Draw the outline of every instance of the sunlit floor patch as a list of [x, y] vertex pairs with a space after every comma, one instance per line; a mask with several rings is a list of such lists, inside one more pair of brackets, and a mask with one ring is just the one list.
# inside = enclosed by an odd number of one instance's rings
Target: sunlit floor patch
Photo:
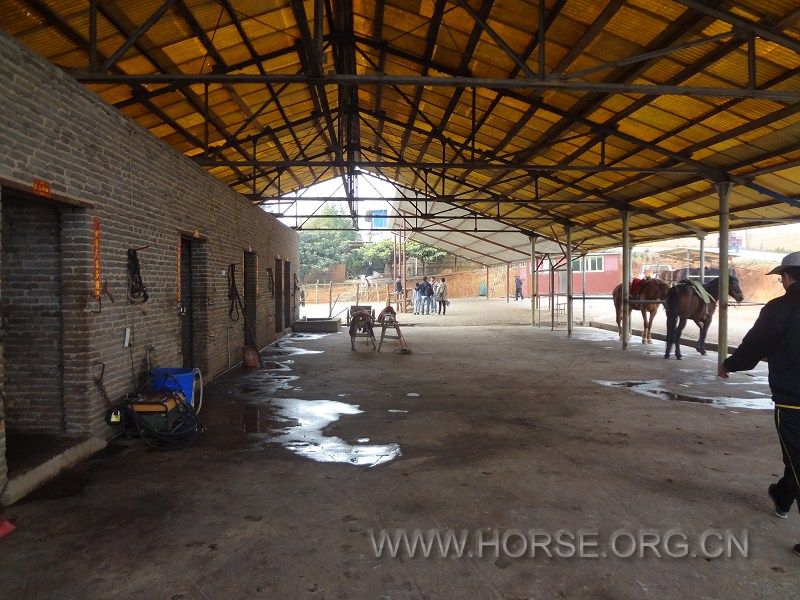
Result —
[[280, 433], [270, 438], [268, 442], [281, 445], [297, 455], [319, 462], [337, 462], [370, 467], [385, 463], [401, 456], [400, 446], [395, 443], [382, 445], [376, 444], [360, 444], [355, 446], [338, 437], [324, 435], [322, 431], [329, 424], [337, 420], [343, 415], [355, 415], [363, 412], [357, 406], [336, 401], [320, 400], [305, 400], [289, 398], [274, 398], [271, 403], [276, 412], [276, 417], [287, 422], [297, 422]]
[[289, 340], [304, 341], [319, 340], [331, 334], [326, 333], [291, 333], [283, 339]]
[[[769, 410], [773, 408], [773, 404], [770, 398], [764, 397], [763, 393], [758, 391], [743, 390], [758, 397], [747, 398], [699, 394], [691, 394], [687, 392], [676, 392], [666, 389], [668, 383], [662, 380], [641, 380], [617, 381], [595, 380], [598, 384], [611, 387], [621, 387], [628, 388], [647, 397], [676, 401], [706, 404], [717, 407], [730, 408], [743, 408], [761, 410]], [[698, 386], [704, 383], [699, 381]]]
[[287, 342], [283, 342], [278, 345], [271, 346], [262, 351], [262, 356], [268, 358], [278, 358], [286, 356], [322, 354], [325, 351], [319, 350], [313, 350], [293, 345]]

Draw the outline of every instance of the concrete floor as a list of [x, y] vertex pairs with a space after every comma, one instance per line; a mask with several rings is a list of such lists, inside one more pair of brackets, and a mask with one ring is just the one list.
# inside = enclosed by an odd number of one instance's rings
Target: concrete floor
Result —
[[[752, 376], [738, 373], [725, 385], [713, 377], [716, 355], [701, 357], [689, 350], [682, 362], [663, 360], [661, 343], [619, 351], [615, 334], [580, 329], [574, 338], [529, 327], [410, 327], [405, 330], [414, 354], [351, 352], [346, 334], [292, 341], [266, 356], [268, 370], [236, 371], [207, 386], [203, 419], [209, 430], [196, 446], [175, 453], [151, 452], [136, 442], [116, 445], [5, 511], [19, 529], [0, 542], [0, 598], [389, 598], [393, 599], [488, 598], [798, 598], [798, 559], [790, 549], [800, 538], [798, 513], [784, 521], [771, 515], [764, 490], [782, 468], [762, 367]], [[709, 528], [749, 532], [749, 558], [570, 558], [375, 558], [368, 532], [382, 528], [540, 530], [599, 529], [601, 541], [618, 529], [680, 530], [692, 537]], [[612, 382], [642, 382], [634, 387], [614, 386]], [[372, 468], [350, 462], [383, 462]]]

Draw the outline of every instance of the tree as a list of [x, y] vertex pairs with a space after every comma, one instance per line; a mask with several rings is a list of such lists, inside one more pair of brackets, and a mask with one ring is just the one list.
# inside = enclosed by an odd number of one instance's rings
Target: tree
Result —
[[353, 275], [357, 275], [363, 272], [367, 272], [367, 267], [371, 264], [372, 270], [383, 271], [388, 263], [389, 265], [393, 259], [394, 247], [394, 241], [390, 239], [367, 243], [352, 251], [349, 255], [347, 261], [348, 272]]
[[302, 278], [312, 271], [317, 270], [324, 270], [338, 264], [347, 262], [348, 257], [351, 253], [353, 244], [358, 240], [358, 233], [353, 230], [340, 230], [352, 226], [350, 219], [343, 215], [335, 205], [325, 205], [319, 215], [331, 218], [311, 218], [306, 225], [311, 228], [331, 229], [327, 231], [307, 231], [303, 230], [299, 231], [300, 253], [300, 267], [298, 271]]
[[407, 255], [417, 258], [422, 262], [423, 275], [426, 273], [426, 265], [441, 259], [445, 257], [447, 253], [437, 248], [412, 240], [408, 240], [406, 243], [406, 251]]

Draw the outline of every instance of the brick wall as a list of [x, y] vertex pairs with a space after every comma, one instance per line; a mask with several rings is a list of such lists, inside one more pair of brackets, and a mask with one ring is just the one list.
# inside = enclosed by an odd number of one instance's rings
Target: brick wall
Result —
[[[62, 337], [64, 431], [71, 435], [106, 435], [105, 405], [95, 380], [105, 364], [103, 383], [111, 399], [118, 399], [143, 381], [147, 355], [156, 367], [182, 365], [180, 314], [177, 305], [178, 277], [177, 254], [181, 232], [198, 232], [197, 243], [205, 272], [193, 277], [194, 347], [195, 362], [209, 378], [240, 360], [245, 337], [242, 325], [229, 323], [226, 269], [235, 262], [237, 274], [243, 274], [244, 251], [252, 251], [258, 256], [257, 315], [260, 346], [274, 340], [274, 299], [265, 286], [267, 266], [273, 266], [277, 256], [292, 263], [293, 273], [299, 263], [297, 235], [117, 112], [57, 68], [0, 32], [0, 185], [31, 191], [34, 178], [49, 182], [53, 199], [66, 203], [60, 209]], [[126, 302], [126, 251], [138, 247], [142, 276], [151, 298], [140, 306]], [[102, 306], [92, 298], [92, 220], [98, 216], [101, 223]], [[122, 348], [126, 326], [131, 329], [132, 348]], [[10, 376], [7, 365], [0, 363], [0, 381]], [[4, 472], [4, 447], [0, 447], [0, 473]]]
[[5, 378], [3, 389], [6, 400], [5, 413], [9, 428], [28, 431], [61, 432], [64, 424], [64, 408], [62, 400], [61, 329], [61, 287], [60, 222], [58, 209], [44, 203], [21, 199], [5, 193], [2, 199], [2, 227], [0, 231], [0, 287], [3, 291], [0, 309], [3, 317]]

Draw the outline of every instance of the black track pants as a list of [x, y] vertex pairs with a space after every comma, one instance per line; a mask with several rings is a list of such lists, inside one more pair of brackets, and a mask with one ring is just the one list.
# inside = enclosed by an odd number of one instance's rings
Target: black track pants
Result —
[[775, 422], [780, 441], [785, 468], [783, 477], [776, 483], [775, 496], [780, 508], [788, 511], [796, 500], [800, 509], [800, 458], [800, 409], [782, 408], [776, 405], [775, 412]]

